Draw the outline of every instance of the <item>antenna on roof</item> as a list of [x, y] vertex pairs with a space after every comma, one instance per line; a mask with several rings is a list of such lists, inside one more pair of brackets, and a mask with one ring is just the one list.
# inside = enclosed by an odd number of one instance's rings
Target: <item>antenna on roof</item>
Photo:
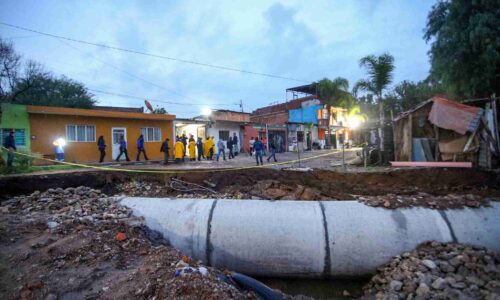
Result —
[[148, 110], [152, 113], [154, 113], [154, 110], [151, 104], [148, 100], [144, 100], [145, 105]]

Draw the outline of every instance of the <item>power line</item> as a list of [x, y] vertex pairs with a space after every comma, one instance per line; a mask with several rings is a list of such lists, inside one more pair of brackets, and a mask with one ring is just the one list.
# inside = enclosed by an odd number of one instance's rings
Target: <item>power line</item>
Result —
[[[136, 75], [125, 70], [108, 63], [97, 58], [91, 54], [86, 54], [89, 56], [93, 59], [99, 62], [123, 73], [131, 77], [151, 85], [161, 89], [192, 101], [195, 99], [191, 99], [188, 97], [175, 91], [168, 89], [153, 82], [147, 80]], [[85, 54], [83, 51], [64, 41], [60, 39], [57, 39], [58, 41], [75, 50]]]
[[267, 77], [294, 81], [307, 83], [311, 83], [312, 81], [305, 80], [282, 76], [239, 69], [231, 67], [217, 65], [194, 61], [172, 57], [155, 54], [148, 53], [139, 51], [101, 44], [91, 42], [72, 38], [53, 34], [44, 32], [15, 25], [6, 23], [4, 22], [0, 22], [0, 25], [2, 25], [17, 29], [35, 33], [55, 38], [62, 39], [70, 41], [94, 46], [115, 50], [162, 59], [190, 64], [207, 67], [223, 70], [243, 73]]
[[203, 104], [189, 103], [185, 103], [166, 101], [154, 99], [147, 97], [142, 97], [124, 94], [119, 93], [111, 92], [95, 89], [87, 88], [87, 90], [98, 93], [116, 96], [125, 98], [136, 99], [145, 100], [145, 99], [161, 103], [174, 105], [193, 106], [198, 106], [213, 105], [219, 106], [234, 105], [238, 105], [239, 107], [239, 104], [229, 103], [211, 103]]

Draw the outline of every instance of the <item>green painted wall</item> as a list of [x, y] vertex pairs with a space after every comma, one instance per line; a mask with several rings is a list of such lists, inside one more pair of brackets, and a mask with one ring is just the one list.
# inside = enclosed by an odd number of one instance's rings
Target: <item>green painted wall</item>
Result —
[[21, 105], [4, 103], [1, 107], [0, 129], [11, 129], [9, 128], [18, 129], [25, 129], [25, 147], [18, 146], [18, 150], [23, 150], [31, 153], [31, 137], [29, 117], [27, 111], [26, 105]]

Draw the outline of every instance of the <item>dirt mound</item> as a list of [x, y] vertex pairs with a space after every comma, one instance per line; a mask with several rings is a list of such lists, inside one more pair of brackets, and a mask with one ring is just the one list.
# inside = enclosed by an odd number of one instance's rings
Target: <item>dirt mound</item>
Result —
[[451, 243], [427, 242], [420, 245], [414, 250], [395, 257], [387, 264], [379, 268], [377, 273], [364, 288], [365, 296], [374, 296], [378, 299], [411, 299], [415, 298], [424, 299], [498, 299], [500, 295], [500, 257], [494, 252], [486, 249]]
[[207, 299], [256, 299], [255, 295], [228, 283], [230, 279], [220, 270], [204, 266], [199, 262], [183, 256], [179, 251], [167, 245], [166, 241], [143, 225], [142, 219], [132, 217], [129, 208], [120, 206], [114, 198], [109, 198], [98, 190], [83, 187], [65, 189], [52, 189], [44, 193], [36, 192], [29, 196], [12, 198], [3, 202], [0, 210], [0, 299], [44, 299], [133, 298], [184, 299], [202, 298]]

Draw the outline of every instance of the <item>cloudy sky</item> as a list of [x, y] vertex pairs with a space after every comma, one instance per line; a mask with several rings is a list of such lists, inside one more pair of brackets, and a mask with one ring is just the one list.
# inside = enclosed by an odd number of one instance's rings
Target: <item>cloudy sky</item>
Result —
[[143, 106], [143, 99], [152, 99], [153, 106], [160, 106], [181, 117], [191, 117], [199, 114], [202, 106], [239, 110], [238, 102], [242, 99], [244, 111], [249, 111], [276, 102], [283, 102], [292, 97], [285, 89], [323, 78], [345, 77], [353, 84], [364, 76], [364, 70], [357, 65], [360, 58], [369, 54], [391, 53], [395, 58], [396, 66], [394, 82], [405, 80], [422, 80], [427, 76], [429, 65], [427, 53], [429, 46], [422, 39], [427, 13], [436, 0], [377, 0], [253, 1], [197, 1], [193, 0], [175, 1], [48, 1], [0, 0], [0, 21], [52, 34], [169, 57], [296, 79], [280, 79], [224, 70], [124, 52], [52, 38], [0, 25], [0, 37], [13, 40], [16, 49], [24, 58], [39, 61], [54, 74], [67, 76], [83, 83], [90, 89], [140, 97], [135, 99], [93, 92], [101, 105], [128, 106]]

